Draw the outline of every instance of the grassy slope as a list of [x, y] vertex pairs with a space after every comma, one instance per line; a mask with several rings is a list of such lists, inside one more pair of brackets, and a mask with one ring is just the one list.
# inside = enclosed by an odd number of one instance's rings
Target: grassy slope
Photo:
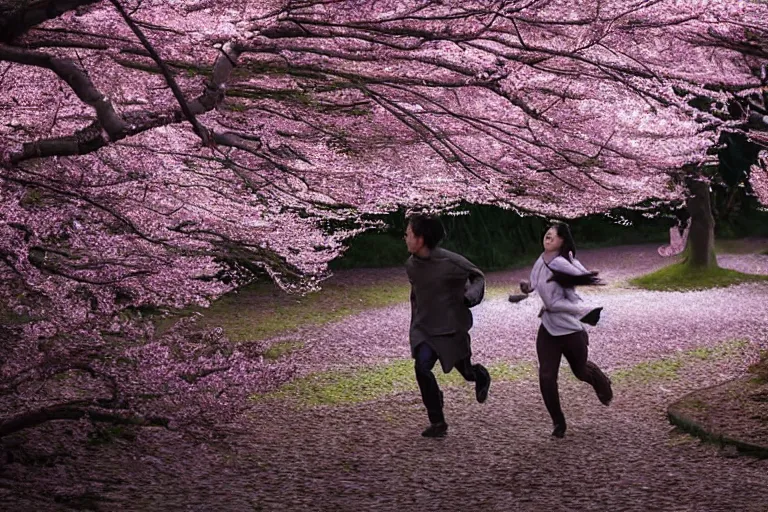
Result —
[[[712, 268], [704, 270], [681, 263], [675, 263], [652, 273], [630, 280], [630, 284], [642, 288], [655, 291], [682, 291], [722, 287], [749, 282], [768, 281], [768, 276], [747, 274], [732, 270], [721, 268]], [[768, 254], [768, 251], [761, 250], [764, 244], [748, 239], [738, 240], [716, 240], [715, 249], [717, 254], [749, 254], [753, 253]]]
[[683, 263], [676, 263], [652, 273], [630, 280], [630, 284], [649, 290], [660, 291], [670, 291], [677, 290], [682, 291], [723, 287], [747, 282], [768, 281], [768, 276], [747, 274], [732, 270], [717, 267], [705, 269], [699, 269]]

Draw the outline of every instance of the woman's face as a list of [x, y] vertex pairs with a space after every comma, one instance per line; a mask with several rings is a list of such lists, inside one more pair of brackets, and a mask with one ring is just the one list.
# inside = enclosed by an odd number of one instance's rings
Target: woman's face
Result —
[[543, 244], [544, 250], [550, 252], [558, 252], [561, 248], [563, 243], [563, 239], [557, 234], [557, 230], [555, 227], [551, 227], [546, 233], [544, 237]]

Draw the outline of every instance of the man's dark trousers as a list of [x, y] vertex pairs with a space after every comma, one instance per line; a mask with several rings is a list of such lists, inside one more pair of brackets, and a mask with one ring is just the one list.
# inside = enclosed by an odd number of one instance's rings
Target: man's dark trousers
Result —
[[[444, 422], [442, 394], [432, 370], [438, 359], [438, 355], [428, 343], [422, 343], [414, 350], [416, 378], [421, 392], [423, 402], [427, 410], [430, 422], [434, 424]], [[470, 356], [457, 362], [454, 366], [467, 381], [474, 382], [483, 377], [481, 364], [471, 364]]]

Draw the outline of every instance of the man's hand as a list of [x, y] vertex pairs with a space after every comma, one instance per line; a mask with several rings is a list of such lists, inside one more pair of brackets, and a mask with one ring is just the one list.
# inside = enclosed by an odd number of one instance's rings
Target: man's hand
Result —
[[526, 280], [521, 280], [519, 285], [522, 293], [527, 294], [531, 293], [533, 290], [530, 281]]

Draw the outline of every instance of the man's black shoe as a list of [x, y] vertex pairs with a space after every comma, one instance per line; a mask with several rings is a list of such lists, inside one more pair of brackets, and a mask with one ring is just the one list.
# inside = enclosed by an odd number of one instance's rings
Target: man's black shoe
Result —
[[557, 438], [562, 438], [565, 436], [566, 428], [567, 428], [565, 423], [559, 423], [561, 424], [556, 424], [552, 433], [552, 437], [553, 436]]
[[487, 399], [490, 385], [491, 381], [491, 377], [489, 373], [486, 368], [481, 365], [477, 365], [477, 371], [476, 392], [476, 398], [479, 403], [484, 403]]
[[448, 425], [444, 422], [437, 423], [433, 423], [422, 432], [422, 436], [427, 437], [433, 438], [444, 437], [447, 433]]

